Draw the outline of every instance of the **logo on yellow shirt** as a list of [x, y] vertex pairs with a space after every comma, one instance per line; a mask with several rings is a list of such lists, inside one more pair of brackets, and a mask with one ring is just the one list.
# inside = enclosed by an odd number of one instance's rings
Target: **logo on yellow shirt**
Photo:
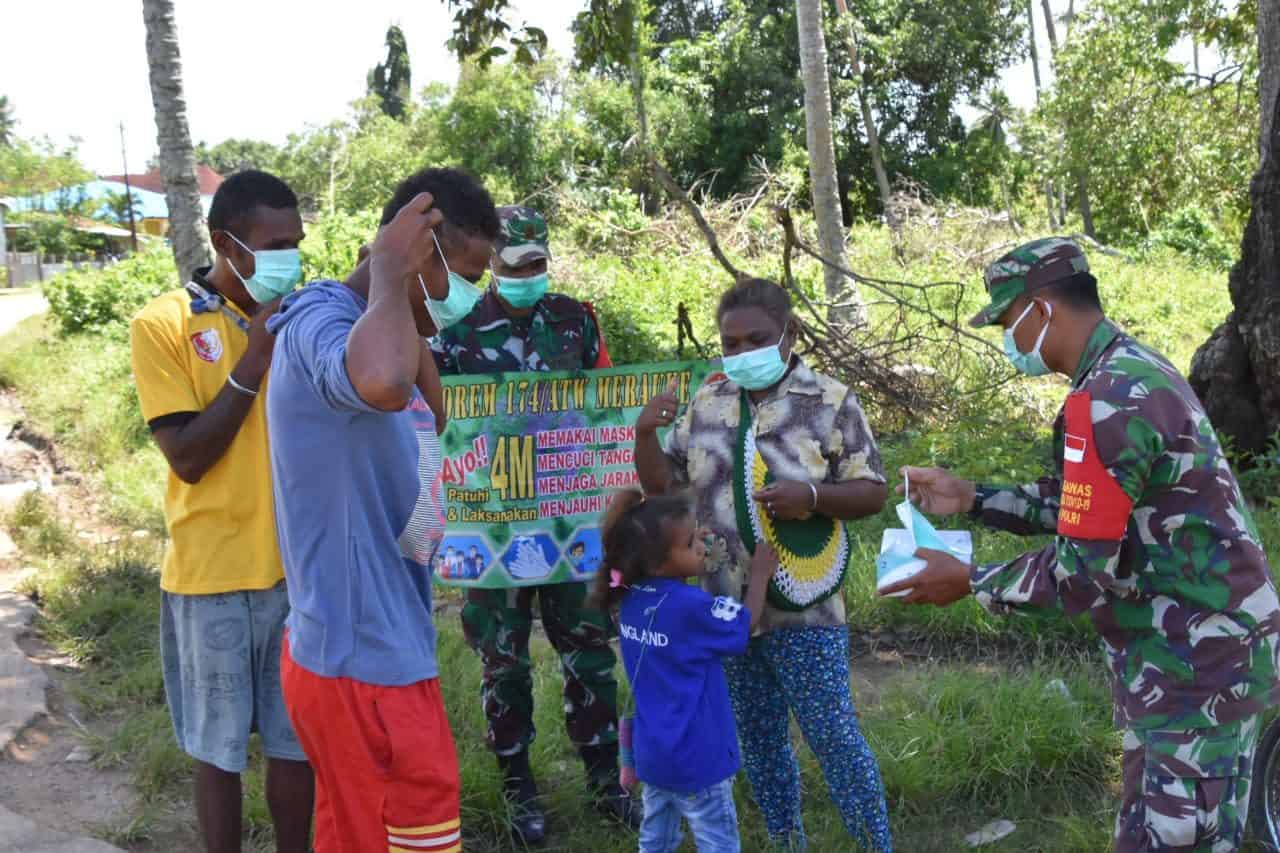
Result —
[[215, 363], [220, 358], [223, 352], [223, 344], [216, 329], [210, 329], [197, 332], [191, 335], [191, 340], [196, 353], [204, 362]]

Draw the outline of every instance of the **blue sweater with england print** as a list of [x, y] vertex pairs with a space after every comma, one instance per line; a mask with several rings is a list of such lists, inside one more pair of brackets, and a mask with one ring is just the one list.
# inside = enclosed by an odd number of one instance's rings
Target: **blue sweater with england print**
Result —
[[750, 615], [745, 606], [731, 598], [713, 596], [678, 579], [647, 578], [631, 587], [619, 610], [621, 652], [636, 704], [633, 741], [637, 777], [648, 785], [680, 793], [694, 793], [733, 776], [741, 766], [737, 738], [721, 657], [745, 653], [749, 638]]

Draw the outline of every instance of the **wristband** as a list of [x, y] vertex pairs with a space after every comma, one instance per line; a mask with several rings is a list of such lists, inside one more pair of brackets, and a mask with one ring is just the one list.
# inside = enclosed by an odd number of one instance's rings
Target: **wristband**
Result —
[[807, 483], [807, 484], [811, 490], [813, 500], [811, 508], [811, 511], [816, 511], [819, 499], [817, 489], [815, 484], [811, 482]]
[[227, 378], [227, 382], [233, 389], [242, 394], [251, 398], [258, 396], [258, 391], [247, 387], [237, 382], [232, 375], [229, 374]]

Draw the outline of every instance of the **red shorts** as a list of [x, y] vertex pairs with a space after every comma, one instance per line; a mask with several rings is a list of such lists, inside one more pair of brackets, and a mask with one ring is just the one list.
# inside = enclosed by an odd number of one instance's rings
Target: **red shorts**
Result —
[[457, 853], [461, 850], [459, 806], [460, 770], [437, 678], [397, 687], [380, 686], [343, 678], [322, 678], [292, 661], [286, 635], [281, 657], [281, 675], [289, 717], [315, 773], [315, 853], [365, 853], [388, 850], [392, 853]]

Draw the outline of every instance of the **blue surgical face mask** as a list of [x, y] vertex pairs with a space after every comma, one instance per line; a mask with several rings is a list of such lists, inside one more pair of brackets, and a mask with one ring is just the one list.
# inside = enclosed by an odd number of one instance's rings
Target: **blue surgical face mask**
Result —
[[299, 249], [262, 250], [254, 251], [228, 231], [228, 235], [247, 252], [254, 256], [255, 273], [247, 279], [242, 276], [228, 257], [227, 262], [255, 302], [262, 304], [287, 294], [292, 291], [303, 276]]
[[1028, 376], [1042, 376], [1052, 372], [1043, 359], [1041, 349], [1049, 328], [1049, 321], [1052, 317], [1052, 305], [1047, 302], [1049, 316], [1037, 339], [1032, 352], [1023, 354], [1018, 348], [1014, 336], [1014, 332], [1018, 326], [1026, 317], [1035, 303], [1031, 302], [1009, 329], [1004, 331], [1004, 352], [1015, 369]]
[[450, 270], [438, 240], [433, 230], [432, 237], [441, 260], [446, 269], [449, 288], [449, 292], [444, 300], [435, 300], [430, 295], [420, 273], [418, 277], [424, 296], [428, 313], [438, 333], [458, 322], [469, 314], [481, 297], [481, 290], [462, 276]]
[[549, 284], [549, 274], [546, 272], [526, 278], [502, 277], [493, 272], [498, 295], [513, 307], [519, 309], [529, 308], [536, 304], [547, 292]]
[[786, 372], [786, 363], [781, 356], [780, 345], [786, 334], [785, 329], [777, 344], [725, 357], [722, 361], [722, 368], [729, 379], [741, 387], [751, 391], [766, 389], [777, 383]]

